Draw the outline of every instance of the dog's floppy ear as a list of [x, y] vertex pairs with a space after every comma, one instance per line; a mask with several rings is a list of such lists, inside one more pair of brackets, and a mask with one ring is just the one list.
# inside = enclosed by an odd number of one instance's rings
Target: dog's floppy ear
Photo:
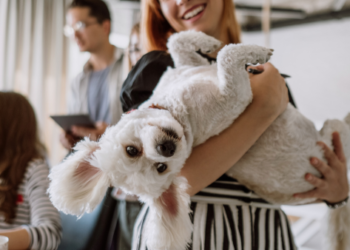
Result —
[[87, 137], [84, 141], [79, 142], [75, 148], [76, 152], [71, 155], [59, 165], [53, 167], [49, 176], [51, 182], [48, 190], [51, 201], [56, 208], [65, 213], [80, 216], [87, 212], [91, 212], [102, 200], [110, 183], [108, 176], [98, 165], [93, 153], [100, 148], [99, 147], [98, 142], [90, 141]]
[[177, 250], [182, 250], [186, 249], [191, 240], [191, 235], [193, 226], [190, 217], [191, 211], [189, 207], [190, 202], [190, 198], [186, 191], [187, 191], [188, 185], [187, 180], [183, 177], [176, 177], [173, 182], [169, 187], [159, 198], [155, 199], [153, 203], [150, 207], [150, 216], [145, 229], [144, 232], [146, 236], [146, 243], [148, 248], [154, 250], [162, 250], [166, 249]]

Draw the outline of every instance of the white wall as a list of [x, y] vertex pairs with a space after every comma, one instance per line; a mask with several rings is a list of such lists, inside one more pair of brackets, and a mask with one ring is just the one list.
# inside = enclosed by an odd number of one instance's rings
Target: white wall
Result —
[[[270, 47], [275, 50], [271, 62], [283, 73], [289, 74], [293, 77], [287, 80], [292, 92], [295, 100], [300, 111], [319, 126], [323, 121], [329, 118], [343, 118], [350, 110], [350, 18], [346, 18], [339, 20], [334, 20], [281, 28], [271, 30]], [[264, 37], [262, 32], [245, 32], [243, 35], [243, 43], [247, 43], [264, 45]]]

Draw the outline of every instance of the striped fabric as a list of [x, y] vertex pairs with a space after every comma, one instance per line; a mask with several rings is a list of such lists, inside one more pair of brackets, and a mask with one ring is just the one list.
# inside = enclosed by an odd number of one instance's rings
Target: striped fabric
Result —
[[[270, 204], [236, 181], [225, 175], [218, 180], [191, 198], [191, 207], [193, 214], [191, 217], [194, 227], [191, 244], [188, 250], [295, 250], [296, 248], [287, 217], [278, 206]], [[147, 250], [142, 234], [149, 208], [144, 206], [140, 213], [135, 225], [133, 244], [132, 250]]]
[[55, 209], [50, 201], [46, 191], [48, 187], [49, 183], [48, 177], [49, 171], [47, 164], [42, 160], [34, 160], [28, 166], [23, 180], [18, 189], [18, 199], [15, 218], [11, 224], [4, 223], [4, 217], [0, 214], [0, 229], [12, 229], [20, 227], [24, 227], [28, 232], [31, 238], [31, 242], [30, 249], [41, 250], [48, 250], [57, 249], [61, 238], [61, 229], [60, 216], [57, 210]]

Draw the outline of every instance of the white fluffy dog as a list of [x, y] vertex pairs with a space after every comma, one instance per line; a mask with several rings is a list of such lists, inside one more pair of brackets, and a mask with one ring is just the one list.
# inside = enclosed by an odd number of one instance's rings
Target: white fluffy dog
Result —
[[[109, 128], [98, 142], [91, 141], [87, 138], [75, 147], [77, 151], [58, 166], [54, 167], [50, 175], [51, 183], [49, 190], [51, 200], [56, 207], [63, 212], [80, 216], [86, 212], [91, 212], [101, 201], [109, 185], [120, 187], [126, 192], [138, 195], [143, 202], [150, 206], [150, 212], [144, 229], [148, 250], [185, 250], [191, 238], [192, 226], [189, 215], [190, 196], [186, 193], [187, 185], [186, 179], [178, 175], [193, 147], [218, 134], [230, 125], [245, 109], [252, 100], [252, 93], [248, 75], [244, 68], [247, 63], [266, 63], [272, 54], [272, 50], [254, 45], [226, 45], [218, 54], [217, 63], [212, 64], [195, 52], [210, 53], [219, 48], [221, 43], [215, 39], [199, 32], [187, 31], [170, 36], [168, 47], [176, 68], [169, 68], [162, 77], [151, 98], [143, 104], [139, 109], [124, 115], [118, 124]], [[346, 156], [350, 157], [350, 115], [344, 121], [328, 120], [320, 132], [316, 131], [314, 125], [293, 107], [289, 105], [284, 113], [280, 115], [255, 144], [227, 173], [268, 201], [279, 204], [297, 204], [309, 202], [313, 200], [296, 200], [292, 194], [309, 190], [314, 188], [303, 179], [307, 172], [320, 176], [316, 169], [309, 164], [309, 157], [314, 156], [324, 160], [322, 149], [315, 143], [322, 140], [331, 147], [331, 135], [335, 130], [340, 133]], [[332, 250], [349, 249], [350, 225], [341, 221], [349, 219], [349, 207], [334, 209], [332, 219], [334, 244]], [[340, 233], [346, 233], [340, 241]]]

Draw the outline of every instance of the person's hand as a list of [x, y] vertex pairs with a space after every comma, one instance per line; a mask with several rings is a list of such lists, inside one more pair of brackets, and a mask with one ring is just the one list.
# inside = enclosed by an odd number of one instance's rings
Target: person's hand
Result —
[[288, 90], [285, 83], [284, 78], [280, 74], [278, 70], [270, 63], [264, 63], [266, 64], [255, 66], [249, 66], [248, 69], [255, 69], [263, 73], [257, 74], [249, 74], [253, 95], [253, 102], [260, 106], [262, 113], [266, 113], [269, 115], [271, 114], [277, 116], [281, 114], [286, 108], [289, 101], [288, 94]]
[[64, 148], [68, 149], [66, 150], [71, 150], [74, 146], [81, 138], [75, 136], [68, 132], [62, 131], [60, 134], [59, 138], [60, 142]]
[[347, 175], [347, 165], [343, 150], [342, 145], [340, 138], [339, 133], [335, 132], [333, 135], [333, 140], [334, 152], [322, 142], [317, 142], [324, 150], [324, 155], [328, 163], [324, 162], [317, 158], [313, 157], [310, 160], [311, 164], [321, 173], [323, 177], [319, 178], [309, 173], [305, 174], [305, 179], [311, 184], [316, 187], [312, 190], [307, 192], [294, 194], [294, 197], [299, 198], [315, 198], [326, 201], [329, 203], [337, 203], [341, 201], [345, 200], [348, 195], [349, 191], [349, 187]]
[[99, 139], [109, 125], [107, 123], [99, 121], [100, 122], [95, 123], [95, 127], [97, 128], [91, 128], [76, 126], [72, 126], [71, 130], [72, 130], [73, 135], [80, 137], [89, 137], [90, 139], [95, 141]]

